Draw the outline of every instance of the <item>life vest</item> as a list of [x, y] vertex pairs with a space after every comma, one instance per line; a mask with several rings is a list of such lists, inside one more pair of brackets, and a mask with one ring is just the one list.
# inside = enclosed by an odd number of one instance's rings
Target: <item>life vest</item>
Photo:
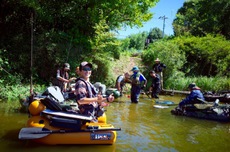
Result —
[[131, 84], [134, 85], [140, 85], [140, 80], [139, 82], [140, 78], [140, 74], [141, 75], [139, 71], [137, 74], [133, 74], [130, 78], [131, 78]]
[[63, 69], [59, 69], [60, 73], [60, 77], [67, 79], [69, 79], [69, 75], [68, 72], [64, 71]]
[[89, 82], [87, 83], [84, 79], [80, 78], [78, 78], [77, 77], [76, 82], [79, 81], [83, 81], [85, 84], [87, 88], [88, 94], [87, 98], [91, 98], [96, 97], [97, 93], [96, 88]]
[[[61, 90], [62, 91], [63, 91], [65, 83], [65, 82], [62, 81], [57, 78], [57, 71], [56, 74], [55, 79], [53, 79], [52, 83], [54, 86], [58, 86]], [[63, 69], [58, 69], [60, 73], [60, 77], [67, 79], [69, 79], [69, 75], [67, 71], [66, 73]]]
[[[88, 104], [80, 105], [77, 107], [79, 108], [81, 113], [87, 115], [94, 116], [92, 117], [97, 116], [101, 116], [103, 114], [103, 110], [99, 107], [98, 103], [96, 101], [96, 105]], [[83, 79], [82, 78], [78, 78], [77, 77], [76, 82], [79, 81], [81, 81], [85, 83], [86, 87], [86, 88], [88, 92], [87, 98], [92, 98], [97, 96], [97, 92], [95, 87], [89, 82], [87, 82]], [[79, 104], [78, 101], [76, 102]]]
[[[124, 86], [125, 82], [125, 76], [121, 82], [120, 81], [120, 86]], [[122, 76], [124, 75], [119, 75], [116, 80], [116, 85], [117, 87], [118, 79]]]

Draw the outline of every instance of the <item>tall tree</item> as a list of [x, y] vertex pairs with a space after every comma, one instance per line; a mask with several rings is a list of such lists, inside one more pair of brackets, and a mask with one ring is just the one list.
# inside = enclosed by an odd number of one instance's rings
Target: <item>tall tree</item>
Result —
[[151, 29], [147, 38], [151, 41], [149, 42], [152, 43], [156, 40], [162, 39], [163, 38], [162, 35], [162, 31], [158, 28], [155, 28]]
[[143, 33], [133, 34], [129, 36], [130, 42], [129, 48], [131, 49], [142, 50], [143, 50], [145, 46], [145, 40], [146, 42], [147, 33], [145, 32], [141, 32]]
[[228, 0], [211, 0], [213, 1], [207, 0], [189, 0], [184, 3], [183, 7], [180, 8], [177, 13], [176, 18], [173, 22], [173, 24], [174, 32], [176, 36], [181, 35], [191, 34], [195, 36], [203, 36], [209, 33], [214, 34], [220, 34], [224, 35], [227, 39], [230, 39], [230, 21], [229, 23], [230, 17], [230, 1]]
[[145, 42], [146, 47], [147, 46], [151, 43], [155, 42], [155, 41], [163, 38], [163, 32], [158, 28], [155, 28], [151, 29], [149, 33]]
[[[46, 1], [40, 0], [2, 0], [0, 7], [0, 49], [5, 50], [3, 58], [9, 59], [10, 72], [15, 72], [22, 73], [23, 77], [28, 78], [30, 62], [30, 34], [31, 36], [30, 19], [32, 13], [34, 16], [34, 63], [34, 72], [41, 78], [45, 80], [53, 73], [51, 69], [55, 69], [55, 65], [60, 62], [70, 62], [71, 66], [76, 64], [87, 56], [92, 56], [92, 46], [89, 40], [97, 39], [98, 34], [96, 31], [95, 26], [100, 24], [103, 19], [108, 26], [107, 31], [114, 30], [124, 25], [133, 26], [141, 26], [143, 22], [147, 21], [153, 16], [148, 9], [156, 5], [159, 0], [79, 0], [50, 0]], [[110, 40], [114, 40], [109, 38], [105, 41], [106, 43]], [[102, 53], [102, 52], [97, 49], [98, 53]]]

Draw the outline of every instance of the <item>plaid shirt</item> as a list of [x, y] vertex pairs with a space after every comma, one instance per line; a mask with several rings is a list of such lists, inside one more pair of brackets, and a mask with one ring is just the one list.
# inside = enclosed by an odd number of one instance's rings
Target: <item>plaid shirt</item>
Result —
[[[84, 98], [93, 98], [97, 96], [97, 92], [96, 92], [94, 87], [93, 86], [90, 82], [86, 82], [82, 79], [78, 79], [75, 86], [75, 91], [76, 99], [78, 102]], [[90, 104], [94, 105], [94, 108], [97, 104], [97, 102], [93, 102]]]

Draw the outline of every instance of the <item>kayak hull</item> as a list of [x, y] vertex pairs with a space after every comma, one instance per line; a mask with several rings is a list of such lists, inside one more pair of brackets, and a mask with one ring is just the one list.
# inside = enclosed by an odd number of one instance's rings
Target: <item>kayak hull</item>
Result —
[[[120, 129], [115, 129], [113, 125], [106, 123], [106, 116], [104, 112], [100, 117], [96, 118], [89, 116], [83, 115], [76, 111], [62, 111], [60, 106], [56, 102], [48, 104], [50, 100], [46, 99], [38, 99], [40, 100], [35, 100], [31, 103], [29, 107], [30, 117], [27, 121], [26, 126], [28, 128], [22, 128], [19, 134], [19, 139], [25, 139], [44, 144], [52, 145], [67, 144], [111, 144], [115, 143], [117, 135], [116, 131]], [[48, 133], [42, 130], [48, 130]], [[42, 104], [46, 102], [46, 105]], [[50, 107], [48, 110], [47, 107]], [[52, 111], [50, 108], [53, 108]]]
[[[111, 144], [115, 143], [117, 135], [115, 131], [108, 130], [104, 131], [82, 131], [90, 127], [97, 127], [100, 129], [111, 129], [115, 128], [110, 124], [102, 123], [96, 123], [90, 122], [81, 126], [81, 130], [77, 131], [77, 132], [57, 133], [51, 133], [48, 135], [42, 138], [36, 139], [31, 139], [35, 142], [51, 145], [68, 144]], [[32, 116], [27, 122], [27, 127], [39, 127], [48, 129], [52, 131], [66, 129], [64, 128], [52, 126], [50, 124], [50, 120], [42, 116]]]
[[[203, 106], [199, 106], [199, 108], [194, 106], [194, 105], [189, 105], [183, 109], [176, 107], [175, 109], [171, 110], [171, 112], [173, 115], [184, 116], [197, 118], [202, 119], [212, 120], [216, 121], [225, 122], [230, 122], [230, 107], [228, 106], [210, 106], [206, 105], [205, 107]], [[195, 104], [195, 105], [199, 105], [199, 104]], [[204, 105], [202, 104], [200, 104], [200, 105]]]

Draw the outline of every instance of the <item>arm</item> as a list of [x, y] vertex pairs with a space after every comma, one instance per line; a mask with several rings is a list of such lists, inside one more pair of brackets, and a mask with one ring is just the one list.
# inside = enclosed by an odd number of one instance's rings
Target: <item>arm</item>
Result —
[[61, 78], [60, 71], [61, 70], [57, 70], [57, 77], [56, 78], [61, 81], [64, 82], [68, 83], [75, 80], [77, 79], [74, 77], [70, 78], [69, 80], [62, 77]]
[[64, 82], [68, 83], [69, 81], [69, 80], [62, 77], [61, 78], [60, 70], [57, 70], [57, 74], [56, 78], [61, 81]]
[[184, 104], [182, 105], [189, 104], [192, 102], [193, 99], [194, 101], [195, 95], [192, 91], [186, 98], [181, 101], [179, 105]]
[[78, 102], [80, 105], [83, 104], [89, 104], [93, 102], [97, 102], [98, 104], [102, 104], [101, 103], [106, 101], [111, 102], [113, 102], [114, 98], [111, 94], [109, 97], [105, 98], [104, 99], [102, 95], [98, 95], [98, 96], [93, 98], [89, 98], [85, 97], [86, 98], [80, 98], [82, 99], [78, 100]]
[[140, 78], [141, 83], [143, 80], [144, 82], [143, 86], [146, 87], [147, 81], [147, 80], [141, 73]]

